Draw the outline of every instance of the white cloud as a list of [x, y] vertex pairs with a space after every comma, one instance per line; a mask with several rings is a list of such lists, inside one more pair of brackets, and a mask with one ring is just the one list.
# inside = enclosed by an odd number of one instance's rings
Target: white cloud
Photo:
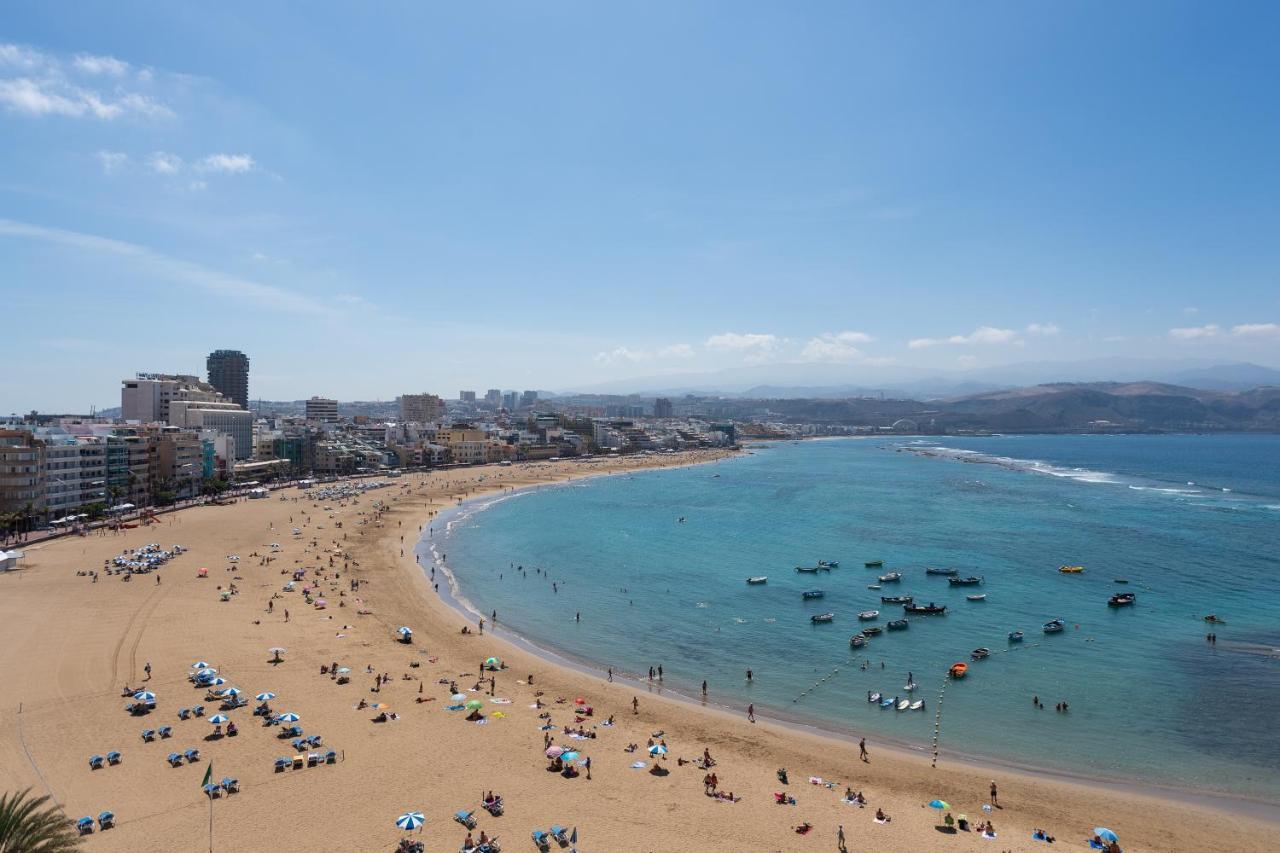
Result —
[[117, 77], [123, 76], [129, 69], [129, 64], [121, 60], [108, 56], [100, 56], [81, 54], [73, 58], [74, 66], [79, 70], [92, 75], [103, 75]]
[[149, 165], [152, 170], [158, 174], [171, 175], [178, 173], [183, 168], [183, 162], [182, 158], [174, 154], [161, 151], [156, 151], [152, 155], [149, 161]]
[[1187, 327], [1170, 329], [1169, 334], [1171, 337], [1182, 340], [1195, 340], [1218, 336], [1221, 330], [1215, 323], [1198, 327]]
[[98, 150], [94, 156], [99, 162], [104, 173], [107, 174], [113, 174], [128, 164], [129, 160], [129, 156], [122, 152], [116, 152], [104, 150]]
[[801, 352], [801, 359], [805, 361], [836, 362], [847, 362], [861, 359], [863, 354], [858, 345], [869, 343], [875, 339], [870, 334], [854, 331], [845, 331], [836, 333], [824, 333], [809, 340]]
[[207, 183], [202, 180], [193, 180], [188, 183], [187, 189], [192, 192], [200, 192], [207, 189]]
[[367, 300], [358, 295], [343, 293], [334, 297], [337, 302], [348, 305], [360, 305], [367, 304]]
[[683, 359], [692, 358], [695, 354], [693, 347], [688, 344], [683, 343], [679, 343], [662, 347], [658, 352], [658, 358], [676, 358]]
[[1182, 309], [1182, 313], [1189, 316], [1198, 314], [1200, 309], [1198, 307], [1190, 306]]
[[1026, 333], [1030, 335], [1050, 336], [1056, 335], [1060, 332], [1060, 328], [1056, 324], [1050, 323], [1032, 323], [1026, 327]]
[[252, 156], [245, 154], [233, 154], [217, 153], [205, 157], [196, 164], [196, 168], [202, 171], [238, 174], [250, 171], [255, 167], [255, 162]]
[[595, 357], [596, 361], [603, 364], [612, 364], [620, 362], [637, 362], [646, 360], [651, 356], [643, 350], [633, 350], [626, 347], [617, 347], [612, 350], [597, 353]]
[[291, 314], [301, 313], [324, 317], [340, 316], [334, 309], [307, 296], [282, 288], [237, 277], [190, 262], [164, 255], [140, 245], [78, 232], [51, 228], [0, 218], [0, 235], [50, 243], [93, 253], [125, 258], [155, 276], [164, 278], [174, 284], [198, 289], [221, 296], [230, 297], [244, 303]]
[[[128, 64], [116, 58], [82, 55], [67, 63], [55, 56], [15, 44], [0, 44], [0, 105], [12, 113], [36, 117], [47, 116], [84, 117], [111, 120], [130, 114], [146, 116], [172, 116], [169, 108], [148, 95], [125, 89], [119, 82], [110, 94], [85, 86], [73, 78], [77, 75], [120, 78], [129, 70]], [[4, 75], [2, 69], [16, 69], [16, 76]]]
[[780, 340], [774, 335], [770, 334], [725, 332], [708, 338], [705, 344], [708, 349], [723, 350], [770, 350], [776, 348]]
[[1274, 323], [1254, 323], [1237, 325], [1232, 328], [1232, 334], [1238, 336], [1261, 337], [1280, 337], [1280, 324]]
[[1018, 334], [1015, 330], [997, 328], [990, 326], [981, 326], [968, 335], [956, 335], [946, 338], [920, 338], [909, 341], [908, 346], [914, 349], [946, 345], [972, 345], [979, 344], [988, 345], [1014, 343], [1018, 341]]

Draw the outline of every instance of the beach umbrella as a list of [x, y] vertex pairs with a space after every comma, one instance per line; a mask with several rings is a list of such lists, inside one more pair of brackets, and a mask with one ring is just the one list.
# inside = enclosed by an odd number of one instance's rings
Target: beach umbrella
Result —
[[340, 667], [335, 671], [339, 674], [345, 674], [351, 672], [350, 667], [344, 667]]
[[397, 633], [404, 635], [408, 635], [412, 634], [412, 631], [409, 627], [402, 626], [397, 629]]
[[452, 694], [451, 699], [456, 702], [463, 702], [467, 701], [467, 695], [462, 693]]
[[226, 679], [220, 677], [216, 677], [209, 683], [213, 686], [220, 686], [227, 683]]
[[198, 661], [192, 664], [191, 663], [191, 668], [197, 670], [201, 670], [209, 667], [211, 665], [207, 662], [203, 661]]
[[667, 754], [668, 748], [664, 745], [660, 744], [656, 744], [648, 748], [648, 754], [655, 756]]
[[220, 784], [212, 783], [203, 785], [203, 789], [208, 796], [213, 797], [221, 788]]
[[373, 710], [387, 710], [391, 707], [385, 703], [375, 703], [369, 706]]
[[140, 691], [134, 694], [133, 698], [138, 701], [148, 703], [154, 703], [156, 700], [156, 696], [154, 693], [147, 691]]
[[483, 702], [479, 700], [471, 700], [465, 703], [465, 708], [472, 710], [478, 710], [483, 708]]
[[242, 692], [239, 688], [231, 687], [223, 691], [223, 696], [233, 697], [237, 696]]
[[228, 722], [229, 718], [225, 715], [221, 714], [217, 714], [208, 718], [208, 722], [212, 724], [219, 725]]
[[200, 669], [196, 672], [197, 677], [211, 677], [217, 675], [217, 668], [207, 667]]
[[425, 822], [424, 815], [420, 812], [408, 812], [399, 816], [396, 820], [396, 826], [405, 830], [412, 830], [419, 829]]
[[575, 705], [586, 705], [586, 699], [579, 697], [575, 699]]
[[951, 805], [945, 801], [938, 799], [934, 799], [928, 805], [932, 808], [942, 810], [951, 808]]
[[546, 750], [546, 756], [553, 759], [562, 756], [565, 752], [564, 748], [557, 746], [552, 746]]
[[1104, 827], [1096, 827], [1094, 830], [1094, 834], [1103, 840], [1109, 842], [1118, 842], [1118, 835], [1113, 831]]
[[488, 666], [499, 666], [501, 662], [498, 658], [494, 657], [490, 657], [486, 659], [485, 664]]
[[268, 691], [269, 692], [265, 692], [257, 694], [255, 698], [259, 701], [267, 701], [276, 697], [276, 694]]
[[580, 757], [580, 753], [573, 751], [566, 751], [560, 755], [561, 760], [567, 762], [575, 760]]
[[290, 723], [299, 721], [300, 717], [296, 713], [290, 712], [286, 712], [277, 718], [282, 722], [288, 722]]
[[282, 654], [288, 650], [282, 647], [273, 647], [268, 649], [269, 652], [275, 654]]

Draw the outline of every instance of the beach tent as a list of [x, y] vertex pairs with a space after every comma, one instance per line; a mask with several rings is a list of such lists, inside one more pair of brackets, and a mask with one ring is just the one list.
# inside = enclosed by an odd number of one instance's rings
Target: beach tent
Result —
[[18, 561], [24, 557], [24, 552], [18, 550], [6, 551], [0, 550], [0, 571], [7, 571], [16, 568]]

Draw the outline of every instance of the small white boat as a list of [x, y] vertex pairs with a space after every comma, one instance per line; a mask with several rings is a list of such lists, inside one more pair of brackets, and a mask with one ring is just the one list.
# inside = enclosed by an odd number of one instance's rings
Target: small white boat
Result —
[[834, 619], [834, 613], [829, 612], [827, 613], [815, 615], [811, 617], [811, 622], [816, 624], [819, 623], [831, 623]]
[[972, 602], [980, 602], [985, 601], [986, 597], [987, 597], [985, 593], [981, 594], [974, 594], [966, 595], [966, 599]]
[[851, 637], [850, 642], [851, 647], [857, 648], [865, 646], [868, 641], [866, 637], [860, 634], [856, 634]]
[[910, 706], [910, 700], [906, 699], [901, 699], [897, 705], [897, 711], [903, 711], [907, 710]]
[[919, 710], [923, 709], [924, 704], [924, 700], [916, 700], [915, 702], [911, 703], [910, 708], [912, 710]]
[[749, 577], [746, 582], [750, 585], [758, 585], [767, 583], [768, 577], [766, 576], [756, 576], [752, 577]]
[[878, 584], [874, 584], [872, 585], [868, 585], [867, 589], [874, 590], [880, 590], [881, 586]]
[[902, 576], [900, 572], [892, 572], [879, 576], [878, 579], [881, 583], [897, 582], [901, 580]]
[[858, 615], [858, 620], [873, 620], [879, 617], [880, 613], [878, 610], [861, 611]]
[[910, 682], [905, 685], [903, 689], [909, 692], [916, 690], [918, 686], [915, 682]]

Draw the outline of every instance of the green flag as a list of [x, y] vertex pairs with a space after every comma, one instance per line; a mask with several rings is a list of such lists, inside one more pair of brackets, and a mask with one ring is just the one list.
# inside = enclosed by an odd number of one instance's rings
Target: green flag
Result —
[[210, 784], [212, 779], [212, 764], [210, 760], [200, 786], [203, 788], [206, 785]]

